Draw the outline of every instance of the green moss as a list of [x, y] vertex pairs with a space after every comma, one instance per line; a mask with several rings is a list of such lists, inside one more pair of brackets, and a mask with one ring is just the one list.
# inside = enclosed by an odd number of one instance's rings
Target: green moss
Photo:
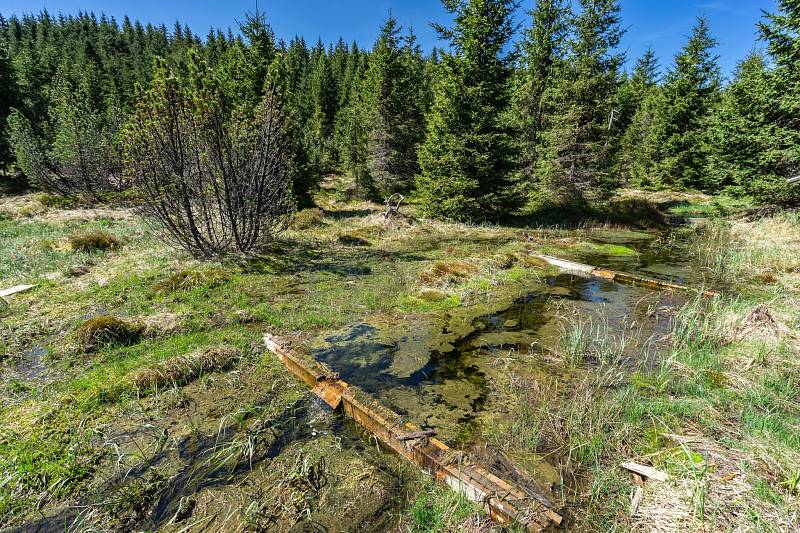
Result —
[[616, 257], [634, 257], [638, 255], [638, 252], [632, 248], [620, 244], [600, 243], [595, 243], [585, 242], [579, 244], [576, 248], [577, 251], [581, 253], [598, 254]]
[[422, 313], [447, 310], [459, 307], [462, 304], [460, 298], [456, 295], [452, 295], [442, 294], [440, 298], [433, 299], [424, 291], [416, 296], [403, 296], [397, 303], [397, 309], [403, 312], [416, 313]]

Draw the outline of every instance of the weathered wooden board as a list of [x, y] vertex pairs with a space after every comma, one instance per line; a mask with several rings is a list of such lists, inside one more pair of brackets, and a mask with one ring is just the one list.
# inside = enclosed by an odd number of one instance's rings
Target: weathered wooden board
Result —
[[19, 285], [6, 289], [0, 290], [0, 297], [5, 297], [27, 291], [35, 287], [35, 285]]

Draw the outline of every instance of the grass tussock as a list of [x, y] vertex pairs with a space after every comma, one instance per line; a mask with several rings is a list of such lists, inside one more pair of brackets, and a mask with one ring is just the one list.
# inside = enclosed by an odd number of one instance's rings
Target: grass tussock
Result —
[[97, 316], [86, 321], [76, 330], [76, 338], [80, 349], [84, 352], [93, 352], [109, 346], [126, 346], [136, 344], [141, 338], [145, 328], [141, 324], [111, 316]]
[[105, 231], [91, 231], [89, 232], [73, 234], [68, 237], [68, 241], [71, 249], [75, 251], [84, 252], [105, 251], [117, 248], [121, 246], [121, 241], [114, 235]]
[[356, 235], [348, 234], [342, 234], [337, 237], [336, 242], [340, 245], [350, 247], [367, 247], [371, 246], [371, 242], [362, 237]]
[[204, 269], [184, 269], [157, 283], [153, 288], [153, 292], [159, 294], [166, 294], [183, 291], [190, 291], [199, 287], [212, 288], [220, 286], [228, 282], [231, 277], [228, 272], [220, 268], [208, 268]]
[[325, 226], [324, 215], [323, 211], [319, 208], [307, 208], [299, 211], [295, 213], [290, 224], [291, 229], [302, 231], [321, 227]]
[[192, 354], [173, 357], [162, 362], [152, 367], [137, 371], [131, 378], [133, 385], [140, 393], [156, 391], [168, 386], [181, 386], [191, 382], [205, 374], [229, 368], [240, 356], [239, 351], [233, 347], [222, 345], [207, 348]]
[[469, 262], [461, 260], [445, 260], [440, 261], [436, 261], [429, 269], [422, 272], [419, 278], [421, 283], [428, 285], [445, 284], [454, 283], [469, 277], [478, 270], [476, 266]]
[[70, 199], [66, 197], [45, 192], [39, 192], [34, 195], [34, 199], [42, 206], [48, 208], [63, 209], [75, 206], [74, 202]]

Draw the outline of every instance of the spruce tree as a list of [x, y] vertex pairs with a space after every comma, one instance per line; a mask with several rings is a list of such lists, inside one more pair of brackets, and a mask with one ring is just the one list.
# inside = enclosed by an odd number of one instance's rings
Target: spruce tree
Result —
[[504, 116], [510, 105], [509, 77], [512, 58], [504, 51], [514, 32], [513, 13], [516, 5], [513, 0], [443, 0], [443, 5], [456, 19], [452, 29], [435, 25], [441, 36], [450, 42], [451, 52], [441, 52], [441, 61], [436, 78], [432, 109], [429, 115], [426, 139], [419, 152], [421, 172], [416, 181], [422, 211], [425, 215], [461, 220], [475, 220], [511, 211], [519, 205], [519, 198], [512, 181], [514, 169], [512, 136]]
[[401, 29], [391, 15], [381, 28], [380, 36], [373, 49], [366, 76], [361, 88], [364, 126], [367, 130], [367, 166], [377, 193], [385, 197], [396, 192], [408, 192], [411, 187], [413, 178], [418, 171], [416, 151], [424, 135], [424, 123], [420, 88], [424, 82], [421, 53], [412, 34], [404, 40], [401, 36]]
[[778, 12], [767, 15], [767, 19], [759, 25], [761, 36], [768, 44], [768, 53], [776, 65], [770, 76], [771, 81], [769, 95], [772, 104], [769, 109], [769, 120], [773, 130], [764, 132], [773, 139], [774, 147], [769, 156], [772, 173], [761, 176], [760, 182], [754, 192], [758, 199], [764, 202], [791, 205], [800, 205], [800, 184], [787, 185], [785, 179], [800, 175], [800, 102], [800, 0], [778, 0]]
[[334, 125], [337, 106], [337, 89], [330, 58], [320, 40], [312, 52], [310, 63], [310, 72], [307, 85], [308, 90], [307, 96], [311, 105], [311, 111], [305, 134], [310, 145], [312, 157], [318, 166], [320, 173], [330, 172], [333, 168], [335, 159], [333, 137]]
[[717, 42], [711, 35], [706, 19], [700, 17], [686, 45], [675, 57], [675, 65], [667, 75], [653, 117], [653, 121], [645, 148], [651, 164], [649, 176], [654, 185], [661, 187], [703, 188], [711, 185], [706, 175], [708, 148], [706, 130], [711, 112], [719, 98], [720, 72], [713, 50]]
[[367, 167], [367, 143], [369, 123], [365, 115], [367, 108], [364, 103], [362, 86], [367, 68], [367, 56], [359, 53], [350, 55], [351, 62], [348, 66], [348, 93], [344, 99], [346, 103], [337, 116], [337, 135], [339, 139], [339, 148], [344, 172], [353, 178], [355, 188], [354, 192], [357, 197], [367, 199], [376, 196], [374, 185]]
[[624, 57], [614, 51], [618, 47], [623, 32], [620, 27], [620, 6], [617, 0], [580, 0], [580, 11], [574, 18], [574, 33], [570, 41], [567, 57], [558, 71], [558, 83], [547, 93], [543, 106], [545, 111], [544, 126], [537, 170], [540, 178], [557, 194], [574, 198], [589, 192], [593, 195], [603, 196], [617, 185], [617, 178], [611, 173], [613, 141], [612, 127], [615, 113], [614, 100], [619, 79], [618, 72]]
[[6, 135], [6, 129], [7, 121], [12, 109], [18, 106], [16, 82], [4, 35], [0, 35], [0, 170], [7, 170], [11, 165], [13, 160], [9, 144], [9, 140]]
[[533, 23], [524, 33], [519, 48], [520, 59], [515, 81], [514, 96], [514, 109], [520, 132], [521, 167], [526, 180], [532, 180], [538, 162], [537, 151], [540, 145], [543, 122], [542, 100], [546, 92], [556, 84], [555, 76], [561, 66], [564, 59], [566, 40], [569, 34], [569, 21], [570, 9], [564, 0], [538, 0], [534, 9], [529, 13]]
[[779, 154], [774, 142], [774, 127], [768, 123], [770, 110], [774, 104], [771, 100], [770, 89], [771, 82], [764, 57], [758, 53], [753, 53], [739, 64], [732, 82], [727, 86], [719, 103], [715, 108], [709, 127], [710, 157], [707, 171], [714, 190], [724, 190], [737, 196], [754, 195], [763, 199], [766, 192], [764, 180], [784, 185], [773, 164]]
[[642, 148], [649, 134], [655, 104], [658, 94], [658, 64], [654, 52], [649, 47], [635, 65], [632, 75], [622, 84], [617, 101], [619, 111], [618, 128], [623, 132], [621, 140], [618, 161], [619, 174], [623, 181], [641, 186], [645, 184], [642, 179], [650, 165]]

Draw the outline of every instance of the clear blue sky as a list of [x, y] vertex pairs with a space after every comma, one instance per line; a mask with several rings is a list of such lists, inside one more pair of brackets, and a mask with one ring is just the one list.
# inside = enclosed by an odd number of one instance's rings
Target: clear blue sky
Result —
[[[775, 0], [623, 0], [623, 24], [628, 29], [622, 47], [631, 59], [637, 57], [649, 44], [654, 48], [663, 66], [670, 64], [673, 56], [685, 40], [697, 16], [705, 14], [709, 19], [712, 30], [720, 42], [718, 50], [723, 71], [728, 75], [756, 43], [755, 23], [762, 17], [762, 10], [774, 10]], [[354, 40], [360, 44], [370, 46], [376, 37], [379, 26], [391, 9], [403, 25], [413, 25], [424, 47], [429, 50], [438, 43], [435, 33], [429, 26], [429, 21], [448, 22], [448, 17], [438, 0], [260, 0], [260, 8], [265, 11], [278, 36], [288, 38], [300, 34], [313, 43], [319, 36], [326, 42], [336, 41], [341, 34], [348, 42]], [[124, 1], [120, 0], [3, 0], [0, 11], [5, 16], [15, 13], [37, 12], [45, 6], [52, 13], [75, 13], [81, 10], [112, 15], [120, 19], [126, 14], [143, 22], [164, 23], [170, 28], [176, 19], [189, 24], [193, 31], [204, 36], [210, 27], [233, 28], [247, 10], [254, 10], [256, 0], [179, 0], [175, 1], [157, 0]], [[535, 0], [524, 0], [518, 17], [520, 22], [527, 23], [524, 11], [532, 7]]]

